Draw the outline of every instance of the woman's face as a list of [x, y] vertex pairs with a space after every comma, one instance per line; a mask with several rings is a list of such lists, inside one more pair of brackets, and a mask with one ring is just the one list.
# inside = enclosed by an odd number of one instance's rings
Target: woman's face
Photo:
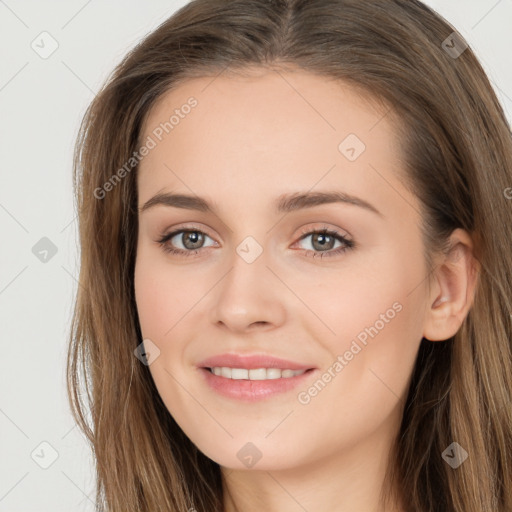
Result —
[[221, 465], [229, 468], [284, 469], [325, 461], [359, 447], [373, 453], [395, 434], [401, 418], [401, 408], [424, 329], [427, 304], [427, 277], [419, 226], [419, 202], [401, 184], [397, 175], [403, 169], [398, 144], [385, 110], [378, 110], [345, 85], [303, 72], [263, 72], [250, 78], [223, 75], [186, 81], [158, 101], [145, 122], [141, 140], [146, 145], [138, 176], [139, 226], [135, 279], [136, 302], [151, 373], [161, 397], [177, 423], [202, 452]]

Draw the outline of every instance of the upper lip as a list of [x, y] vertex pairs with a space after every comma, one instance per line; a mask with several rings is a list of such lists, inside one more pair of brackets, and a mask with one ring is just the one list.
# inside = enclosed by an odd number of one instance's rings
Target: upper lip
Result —
[[197, 366], [202, 368], [225, 367], [250, 369], [267, 368], [274, 368], [296, 370], [305, 370], [314, 368], [313, 366], [283, 359], [263, 354], [244, 355], [231, 353], [227, 353], [214, 356], [201, 361]]

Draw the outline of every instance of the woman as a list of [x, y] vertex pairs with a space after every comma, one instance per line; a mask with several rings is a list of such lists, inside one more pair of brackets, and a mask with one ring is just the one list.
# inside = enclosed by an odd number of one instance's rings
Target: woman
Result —
[[[81, 272], [68, 360], [68, 386], [74, 415], [91, 442], [97, 463], [98, 510], [127, 511], [416, 511], [512, 511], [512, 392], [510, 251], [512, 152], [511, 128], [484, 72], [468, 45], [444, 19], [416, 0], [194, 0], [174, 14], [127, 55], [89, 107], [76, 145], [75, 178], [81, 242]], [[81, 378], [85, 378], [88, 404], [80, 396]]]

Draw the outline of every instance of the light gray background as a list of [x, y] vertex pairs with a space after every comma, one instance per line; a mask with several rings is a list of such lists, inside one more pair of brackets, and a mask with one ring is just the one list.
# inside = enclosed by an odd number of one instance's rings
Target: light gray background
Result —
[[[0, 378], [0, 511], [19, 512], [93, 511], [94, 487], [93, 463], [86, 442], [74, 424], [68, 408], [65, 387], [65, 360], [67, 338], [78, 274], [77, 237], [71, 185], [72, 149], [82, 115], [106, 76], [133, 45], [187, 1], [154, 0], [150, 2], [82, 0], [65, 1], [0, 0], [0, 184], [0, 304], [1, 338]], [[427, 0], [428, 4], [447, 18], [467, 39], [484, 66], [510, 119], [512, 112], [512, 74], [510, 53], [512, 49], [512, 0]], [[46, 30], [58, 43], [57, 51], [44, 60], [30, 46]], [[43, 263], [31, 249], [43, 237], [49, 238], [57, 248], [56, 254]], [[38, 465], [52, 462], [52, 449], [41, 442], [49, 443], [59, 456], [46, 470]]]

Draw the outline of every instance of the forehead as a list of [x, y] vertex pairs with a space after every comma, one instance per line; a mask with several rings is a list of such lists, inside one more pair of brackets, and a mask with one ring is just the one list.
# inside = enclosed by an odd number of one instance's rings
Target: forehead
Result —
[[[250, 133], [253, 137], [264, 138], [267, 146], [270, 138], [277, 132], [289, 133], [291, 128], [297, 128], [294, 133], [332, 135], [335, 141], [347, 130], [352, 130], [362, 137], [385, 117], [384, 126], [390, 120], [389, 107], [370, 95], [344, 82], [300, 70], [281, 71], [254, 68], [242, 71], [187, 79], [160, 96], [147, 115], [141, 132], [143, 137], [152, 133], [161, 123], [169, 120], [173, 113], [179, 114], [192, 96], [198, 103], [192, 110], [186, 123], [181, 123], [184, 118], [180, 115], [179, 123], [188, 125], [195, 124], [215, 126], [216, 135], [221, 136], [229, 130], [231, 139], [236, 128], [244, 128], [243, 132], [238, 134], [238, 142]], [[172, 131], [172, 136], [179, 136], [179, 131], [176, 123]], [[381, 131], [376, 131], [374, 136], [382, 135]], [[297, 124], [302, 120], [306, 124]]]
[[188, 79], [160, 97], [146, 117], [140, 139], [143, 144], [150, 137], [156, 145], [139, 164], [138, 182], [141, 199], [164, 188], [207, 194], [209, 188], [243, 196], [250, 201], [256, 191], [266, 191], [273, 196], [302, 189], [309, 190], [321, 181], [321, 186], [342, 186], [348, 193], [356, 191], [364, 181], [370, 189], [382, 185], [382, 173], [387, 174], [400, 166], [400, 152], [388, 108], [344, 83], [302, 71], [258, 70], [244, 76], [231, 73]]

